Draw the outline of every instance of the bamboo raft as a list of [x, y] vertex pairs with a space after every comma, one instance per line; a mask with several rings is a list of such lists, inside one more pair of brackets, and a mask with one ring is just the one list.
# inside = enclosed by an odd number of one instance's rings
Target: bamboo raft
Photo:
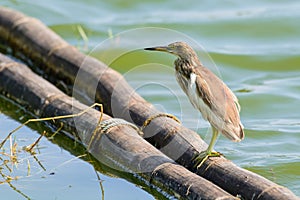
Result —
[[[96, 134], [101, 136], [93, 139], [88, 151], [96, 158], [100, 161], [111, 162], [108, 164], [115, 165], [118, 163], [117, 169], [123, 170], [138, 174], [153, 184], [160, 186], [165, 185], [173, 192], [171, 194], [189, 199], [214, 199], [220, 197], [223, 199], [235, 199], [234, 197], [205, 179], [189, 171], [184, 167], [179, 165], [155, 148], [141, 137], [134, 128], [126, 125], [120, 125], [112, 128], [107, 134], [99, 132]], [[88, 147], [92, 134], [95, 129], [101, 113], [94, 109], [88, 109], [88, 106], [84, 105], [65, 94], [44, 79], [34, 73], [26, 66], [16, 62], [0, 54], [0, 91], [4, 93], [12, 99], [22, 105], [40, 117], [68, 115], [86, 110], [88, 111], [82, 115], [72, 118], [59, 119], [58, 123], [63, 122], [65, 129], [70, 133], [68, 136], [74, 139], [83, 138], [86, 140], [79, 140], [85, 147]], [[108, 115], [104, 114], [102, 118], [103, 121], [111, 119]]]
[[[97, 101], [103, 104], [105, 113], [128, 121], [140, 126], [150, 117], [161, 114], [161, 113], [137, 94], [133, 90], [119, 73], [111, 69], [99, 61], [83, 54], [63, 40], [39, 21], [12, 10], [0, 6], [0, 41], [11, 47], [13, 54], [29, 64], [32, 63], [46, 74], [48, 80], [55, 84], [62, 81], [73, 89], [78, 94], [82, 94], [78, 98], [85, 96], [96, 97]], [[209, 158], [199, 169], [195, 168], [192, 159], [196, 153], [203, 151], [207, 146], [196, 133], [182, 126], [172, 119], [163, 117], [153, 119], [149, 125], [144, 130], [144, 136], [151, 145], [137, 135], [136, 131], [129, 127], [119, 127], [112, 129], [113, 139], [119, 142], [126, 138], [123, 148], [132, 148], [139, 153], [144, 147], [138, 146], [142, 149], [136, 149], [138, 143], [142, 141], [145, 146], [152, 150], [147, 151], [146, 157], [157, 155], [160, 159], [149, 159], [143, 167], [150, 166], [152, 173], [154, 169], [160, 169], [165, 173], [156, 179], [158, 183], [165, 179], [169, 181], [167, 185], [176, 193], [181, 194], [182, 198], [199, 198], [196, 194], [200, 195], [208, 189], [209, 193], [214, 193], [210, 188], [200, 192], [203, 186], [199, 183], [204, 180], [223, 194], [218, 197], [231, 198], [238, 195], [243, 199], [299, 199], [288, 189], [247, 170], [240, 168], [233, 163], [223, 157]], [[31, 89], [26, 89], [26, 93], [21, 96], [14, 94], [15, 100], [34, 109], [42, 109], [45, 116], [69, 113], [68, 109], [72, 110], [70, 98], [56, 98], [49, 104], [54, 106], [43, 105], [38, 101], [26, 101], [21, 99], [33, 94]], [[101, 151], [110, 151], [107, 155], [119, 161], [121, 156], [116, 150], [105, 147], [100, 138], [99, 142], [94, 142], [90, 150], [101, 158]], [[187, 191], [186, 181], [192, 180], [193, 175], [198, 181], [196, 186], [194, 180], [192, 186], [199, 190], [192, 195], [186, 197], [182, 194]], [[7, 94], [10, 87], [7, 87], [9, 77], [16, 73], [11, 71], [9, 76], [5, 77], [4, 83], [1, 79], [1, 91]], [[90, 111], [84, 115], [87, 119], [93, 118], [94, 123], [99, 115], [96, 111]], [[173, 169], [173, 165], [185, 171], [181, 177], [171, 178], [177, 174]], [[51, 91], [44, 88], [45, 93], [36, 100], [48, 99]], [[141, 170], [127, 163], [125, 157], [124, 165], [137, 173]], [[88, 127], [96, 127], [86, 122], [79, 122], [82, 131]], [[75, 101], [75, 107], [77, 111], [83, 110], [85, 106]], [[1, 67], [1, 73], [9, 71], [10, 67]], [[43, 80], [35, 74], [34, 78], [39, 82]], [[74, 121], [64, 120], [70, 127]], [[20, 85], [22, 79], [17, 79], [14, 84]], [[175, 188], [176, 184], [180, 185], [182, 190]], [[57, 91], [59, 96], [65, 94]], [[105, 114], [103, 119], [110, 118]], [[215, 198], [207, 196], [209, 200]], [[234, 196], [229, 197], [227, 192]], [[176, 164], [172, 160], [176, 161], [180, 166]], [[153, 173], [144, 176], [149, 177]], [[127, 136], [122, 137], [125, 132]], [[21, 83], [26, 85], [26, 81]], [[129, 145], [128, 141], [133, 142]], [[64, 106], [64, 110], [60, 110]]]

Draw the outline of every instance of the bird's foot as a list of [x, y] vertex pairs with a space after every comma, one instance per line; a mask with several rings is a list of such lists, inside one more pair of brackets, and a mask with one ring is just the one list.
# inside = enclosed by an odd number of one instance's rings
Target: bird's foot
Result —
[[200, 152], [200, 153], [195, 155], [193, 159], [194, 163], [195, 163], [194, 167], [197, 167], [197, 169], [201, 167], [204, 162], [210, 157], [219, 157], [223, 155], [224, 154], [222, 154], [219, 152], [212, 152], [202, 151], [204, 152]]

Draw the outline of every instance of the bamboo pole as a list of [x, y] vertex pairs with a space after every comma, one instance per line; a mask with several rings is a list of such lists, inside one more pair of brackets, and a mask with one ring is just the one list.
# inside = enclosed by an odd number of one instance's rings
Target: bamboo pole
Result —
[[[13, 50], [26, 56], [39, 65], [45, 72], [49, 76], [55, 77], [58, 79], [50, 78], [53, 82], [64, 80], [66, 84], [73, 84], [76, 86], [75, 90], [90, 96], [96, 95], [96, 99], [104, 105], [107, 113], [111, 114], [115, 117], [119, 117], [132, 122], [140, 126], [150, 117], [161, 113], [132, 90], [121, 75], [94, 58], [86, 56], [73, 47], [68, 44], [53, 32], [46, 27], [39, 21], [28, 17], [18, 12], [4, 8], [0, 8], [0, 35], [1, 39], [11, 46]], [[195, 154], [204, 150], [207, 146], [200, 138], [198, 134], [182, 126], [170, 118], [156, 118], [151, 123], [144, 131], [146, 139], [168, 156], [183, 166], [211, 181], [225, 190], [234, 195], [239, 195], [245, 199], [298, 199], [291, 191], [284, 187], [278, 185], [252, 172], [240, 168], [223, 157], [209, 159], [198, 169], [195, 168], [192, 159]], [[80, 77], [76, 76], [80, 73]]]
[[[86, 147], [75, 141], [71, 138], [64, 134], [53, 133], [53, 127], [49, 127], [44, 123], [30, 123], [25, 126], [39, 133], [45, 133], [48, 141], [62, 148], [70, 153], [75, 157], [88, 163], [92, 165], [95, 171], [102, 174], [96, 175], [99, 181], [99, 190], [101, 190], [102, 199], [106, 199], [106, 187], [103, 187], [103, 182], [102, 175], [108, 176], [114, 178], [120, 178], [132, 183], [138, 186], [153, 196], [155, 199], [166, 200], [172, 197], [172, 195], [166, 192], [160, 192], [164, 189], [160, 190], [153, 189], [153, 187], [149, 187], [149, 182], [142, 177], [135, 174], [117, 170], [104, 164], [100, 162], [93, 156], [87, 152]], [[21, 123], [26, 119], [35, 117], [31, 112], [26, 111], [22, 105], [18, 104], [6, 97], [0, 94], [1, 113], [11, 118], [12, 119]], [[16, 133], [16, 138], [18, 138], [20, 133]], [[13, 111], [18, 110], [18, 113]], [[6, 133], [2, 131], [3, 135]], [[13, 181], [11, 185], [14, 185]], [[36, 161], [39, 162], [39, 160]]]
[[[146, 179], [147, 181], [166, 190], [172, 194], [184, 199], [237, 199], [220, 188], [203, 178], [191, 172], [179, 165], [155, 148], [141, 137], [134, 128], [126, 125], [120, 125], [112, 127], [106, 134], [98, 130], [96, 137], [92, 137], [101, 113], [94, 109], [90, 109], [85, 105], [66, 95], [51, 84], [39, 76], [35, 74], [26, 66], [16, 62], [0, 54], [0, 91], [13, 100], [24, 106], [29, 110], [34, 112], [39, 117], [43, 117], [68, 115], [85, 111], [87, 112], [74, 118], [63, 118], [56, 120], [59, 125], [62, 121], [66, 130], [68, 130], [68, 136], [74, 139], [80, 139], [80, 141], [86, 148], [90, 147], [88, 150], [94, 157], [120, 170], [128, 171], [139, 175]], [[102, 120], [105, 121], [112, 118], [104, 113]]]

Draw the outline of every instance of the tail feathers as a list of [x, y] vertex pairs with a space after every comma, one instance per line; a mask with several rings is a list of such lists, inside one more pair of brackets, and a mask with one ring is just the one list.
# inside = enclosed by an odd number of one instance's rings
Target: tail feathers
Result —
[[239, 124], [239, 125], [238, 129], [236, 126], [235, 128], [231, 127], [230, 130], [226, 130], [224, 129], [221, 131], [226, 137], [235, 142], [239, 142], [244, 139], [244, 132], [243, 128], [244, 128], [242, 124]]
[[239, 136], [240, 140], [243, 140], [245, 136], [244, 132], [243, 128], [244, 129], [243, 125], [241, 124], [239, 124], [240, 129], [240, 133]]

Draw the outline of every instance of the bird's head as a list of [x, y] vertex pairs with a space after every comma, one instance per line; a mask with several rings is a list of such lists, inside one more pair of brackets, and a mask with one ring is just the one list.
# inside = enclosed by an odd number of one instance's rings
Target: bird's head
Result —
[[187, 61], [198, 61], [198, 59], [197, 55], [193, 49], [187, 44], [184, 42], [175, 42], [166, 46], [162, 46], [146, 48], [144, 50], [160, 51], [167, 52], [173, 54], [177, 56], [181, 59]]

